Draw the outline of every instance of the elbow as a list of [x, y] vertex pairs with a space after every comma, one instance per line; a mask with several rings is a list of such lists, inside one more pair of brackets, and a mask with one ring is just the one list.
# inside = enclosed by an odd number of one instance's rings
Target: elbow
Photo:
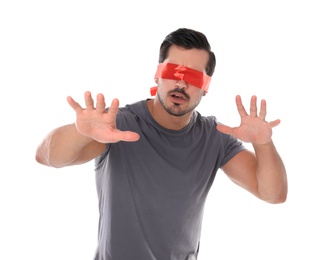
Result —
[[41, 154], [39, 150], [37, 150], [35, 156], [35, 161], [40, 164], [48, 166], [51, 166], [50, 162], [49, 164], [49, 159], [45, 156], [42, 154]]
[[43, 164], [43, 161], [41, 157], [39, 156], [37, 152], [36, 151], [35, 157], [35, 161], [40, 164]]
[[285, 203], [287, 199], [287, 191], [286, 191], [281, 195], [279, 196], [275, 202], [277, 204]]
[[273, 204], [281, 204], [286, 202], [288, 193], [288, 183], [286, 178], [276, 182], [274, 185], [268, 185], [268, 187], [265, 185], [263, 189], [261, 189], [259, 193], [261, 198], [262, 199], [267, 202]]
[[280, 196], [278, 197], [268, 201], [269, 203], [274, 204], [281, 204], [286, 202], [287, 198], [287, 196]]
[[285, 191], [283, 191], [275, 195], [270, 198], [270, 197], [266, 199], [263, 199], [267, 202], [271, 204], [281, 204], [286, 202], [287, 198], [287, 191], [285, 188]]
[[48, 154], [47, 154], [39, 147], [36, 152], [35, 155], [35, 161], [40, 164], [51, 167], [57, 168], [59, 167], [57, 167], [52, 163]]
[[288, 193], [288, 185], [287, 181], [285, 181], [277, 194], [274, 199], [272, 203], [274, 204], [278, 204], [285, 203], [287, 199]]
[[35, 161], [40, 164], [45, 164], [44, 156], [43, 155], [41, 151], [40, 147], [38, 147], [35, 154]]

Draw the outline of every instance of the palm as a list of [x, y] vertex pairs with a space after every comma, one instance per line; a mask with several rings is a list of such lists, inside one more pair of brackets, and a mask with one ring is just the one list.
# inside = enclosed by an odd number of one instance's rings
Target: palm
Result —
[[76, 126], [79, 133], [83, 135], [91, 138], [99, 142], [106, 143], [114, 143], [120, 141], [136, 141], [140, 138], [138, 134], [130, 131], [120, 131], [116, 126], [116, 117], [119, 107], [119, 101], [115, 98], [108, 110], [105, 109], [106, 103], [103, 95], [98, 93], [97, 97], [97, 101], [95, 106], [90, 92], [85, 92], [85, 99], [86, 109], [84, 109], [75, 101], [70, 97], [68, 97], [68, 102], [71, 107], [76, 111]]
[[280, 120], [277, 120], [269, 122], [265, 122], [266, 112], [266, 101], [262, 100], [259, 114], [257, 114], [257, 107], [256, 103], [257, 99], [255, 95], [251, 98], [250, 111], [249, 115], [244, 108], [240, 96], [236, 96], [236, 102], [237, 108], [241, 118], [241, 123], [239, 127], [231, 127], [224, 125], [218, 125], [217, 128], [220, 131], [227, 134], [231, 134], [242, 141], [247, 142], [261, 144], [265, 144], [270, 142], [272, 134], [272, 128], [276, 126], [280, 123]]

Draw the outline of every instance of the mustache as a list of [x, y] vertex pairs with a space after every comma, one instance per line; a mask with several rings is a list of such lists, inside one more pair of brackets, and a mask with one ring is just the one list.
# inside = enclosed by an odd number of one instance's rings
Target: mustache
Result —
[[183, 95], [186, 99], [190, 99], [190, 96], [186, 93], [184, 89], [181, 89], [177, 88], [168, 92], [170, 94], [178, 93]]

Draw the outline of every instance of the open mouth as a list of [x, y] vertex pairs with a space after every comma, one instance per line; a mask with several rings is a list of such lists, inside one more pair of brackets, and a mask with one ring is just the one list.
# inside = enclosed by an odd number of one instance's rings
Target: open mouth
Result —
[[180, 102], [184, 102], [186, 99], [184, 96], [184, 95], [177, 93], [173, 93], [171, 96], [173, 100]]
[[184, 90], [177, 89], [172, 91], [171, 91], [168, 93], [170, 97], [172, 102], [176, 105], [180, 105], [185, 103], [185, 102], [189, 101], [190, 98]]

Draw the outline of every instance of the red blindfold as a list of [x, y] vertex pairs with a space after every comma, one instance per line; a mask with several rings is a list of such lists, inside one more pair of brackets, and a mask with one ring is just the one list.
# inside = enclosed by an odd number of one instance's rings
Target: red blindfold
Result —
[[[155, 78], [160, 78], [176, 80], [183, 80], [186, 82], [207, 92], [208, 90], [211, 79], [211, 77], [204, 73], [200, 71], [176, 64], [168, 63], [160, 63], [158, 66], [155, 76]], [[156, 95], [157, 89], [157, 87], [152, 87], [151, 90], [151, 96], [152, 96]]]

